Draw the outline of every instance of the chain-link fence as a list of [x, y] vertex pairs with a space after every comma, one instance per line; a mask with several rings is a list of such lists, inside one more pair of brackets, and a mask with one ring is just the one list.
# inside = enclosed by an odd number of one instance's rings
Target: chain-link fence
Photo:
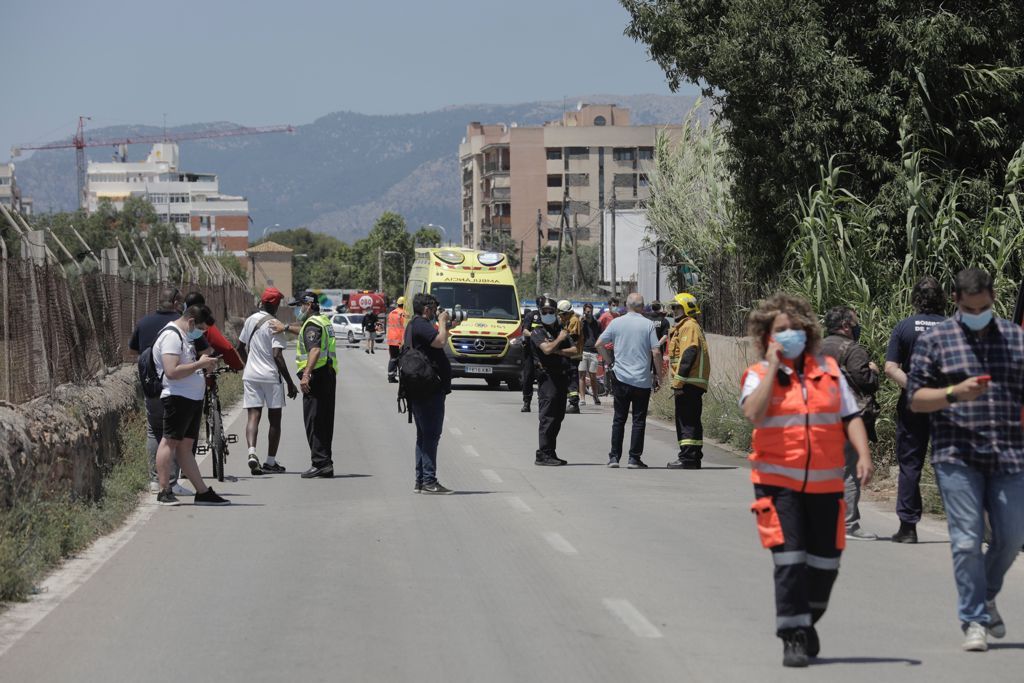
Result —
[[221, 282], [199, 284], [185, 274], [176, 282], [139, 281], [128, 268], [119, 275], [111, 275], [73, 265], [64, 266], [49, 258], [33, 260], [14, 256], [0, 242], [0, 399], [16, 405], [49, 394], [57, 385], [87, 381], [135, 358], [128, 346], [136, 321], [157, 309], [162, 288], [176, 285], [183, 293], [193, 289], [201, 291], [219, 323], [248, 315], [254, 308], [253, 294], [234, 278], [220, 278]]

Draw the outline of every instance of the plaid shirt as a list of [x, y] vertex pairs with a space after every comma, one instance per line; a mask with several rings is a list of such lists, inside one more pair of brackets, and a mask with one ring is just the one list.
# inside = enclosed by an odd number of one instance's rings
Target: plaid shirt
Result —
[[987, 374], [992, 377], [988, 390], [974, 401], [956, 403], [931, 414], [932, 462], [965, 464], [987, 474], [1012, 474], [1024, 470], [1024, 432], [1021, 421], [1024, 398], [1024, 330], [1004, 319], [995, 318], [984, 336], [971, 331], [955, 317], [939, 324], [919, 338], [914, 348], [906, 393], [910, 398], [920, 388], [945, 388], [968, 378]]

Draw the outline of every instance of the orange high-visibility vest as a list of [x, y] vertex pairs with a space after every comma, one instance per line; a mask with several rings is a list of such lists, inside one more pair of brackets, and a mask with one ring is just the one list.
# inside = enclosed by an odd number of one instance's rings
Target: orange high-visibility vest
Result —
[[404, 312], [402, 308], [397, 307], [388, 314], [387, 321], [387, 344], [390, 346], [401, 346], [403, 342], [405, 325]]
[[804, 378], [802, 382], [796, 373], [787, 374], [788, 384], [778, 378], [785, 373], [780, 369], [777, 377], [767, 377], [768, 365], [766, 361], [752, 366], [744, 373], [755, 372], [765, 381], [773, 381], [771, 400], [764, 419], [753, 431], [753, 452], [749, 457], [752, 464], [752, 481], [757, 484], [783, 487], [809, 493], [843, 492], [845, 463], [844, 446], [846, 440], [841, 413], [840, 370], [836, 361], [830, 357], [804, 355]]

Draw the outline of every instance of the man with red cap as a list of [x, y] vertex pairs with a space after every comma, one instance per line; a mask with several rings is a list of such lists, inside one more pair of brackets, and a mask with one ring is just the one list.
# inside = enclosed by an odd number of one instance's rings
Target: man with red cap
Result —
[[[248, 447], [248, 464], [253, 475], [260, 475], [266, 472], [284, 472], [285, 468], [275, 460], [281, 434], [281, 418], [285, 400], [285, 391], [283, 383], [287, 385], [287, 396], [293, 399], [298, 395], [298, 391], [288, 371], [283, 358], [284, 342], [282, 333], [275, 333], [269, 323], [274, 319], [284, 295], [274, 287], [267, 287], [261, 296], [260, 310], [246, 320], [239, 336], [239, 352], [245, 361], [243, 376], [243, 406], [247, 411], [246, 440]], [[264, 405], [268, 410], [269, 425], [268, 440], [268, 455], [262, 466], [256, 455], [258, 429]]]

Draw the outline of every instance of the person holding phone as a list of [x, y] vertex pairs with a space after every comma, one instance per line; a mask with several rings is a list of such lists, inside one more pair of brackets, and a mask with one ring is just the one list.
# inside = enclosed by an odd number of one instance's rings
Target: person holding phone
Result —
[[[986, 651], [988, 635], [1002, 639], [1007, 629], [995, 603], [1006, 574], [1024, 543], [1024, 431], [1021, 424], [1021, 408], [1024, 403], [1024, 329], [994, 314], [995, 294], [992, 276], [980, 269], [967, 269], [956, 275], [953, 298], [958, 312], [920, 337], [914, 348], [906, 391], [912, 412], [931, 414], [932, 466], [946, 511], [958, 598], [958, 617], [965, 636], [962, 648], [969, 651]], [[991, 539], [987, 551], [983, 551], [986, 511], [991, 525]]]
[[771, 550], [775, 568], [776, 634], [784, 643], [784, 667], [807, 667], [809, 657], [817, 657], [821, 646], [815, 626], [826, 611], [845, 545], [844, 502], [845, 443], [850, 442], [857, 455], [855, 471], [862, 486], [869, 482], [873, 473], [866, 431], [857, 401], [834, 358], [818, 354], [821, 334], [812, 306], [803, 299], [780, 292], [762, 302], [749, 316], [748, 331], [764, 358], [743, 373], [740, 404], [745, 417], [754, 425], [751, 460], [751, 473], [756, 499], [750, 510], [755, 513], [762, 545]]

